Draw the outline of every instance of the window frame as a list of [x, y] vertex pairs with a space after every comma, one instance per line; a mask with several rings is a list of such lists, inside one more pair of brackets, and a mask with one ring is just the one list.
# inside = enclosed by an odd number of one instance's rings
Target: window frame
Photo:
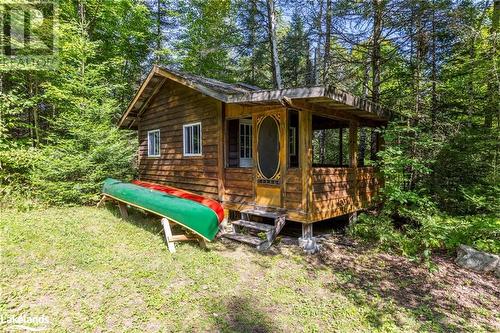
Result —
[[[253, 124], [252, 119], [244, 118], [240, 118], [238, 126], [238, 142], [239, 168], [246, 168], [253, 167]], [[242, 159], [250, 161], [250, 165], [246, 166], [242, 166], [241, 163]], [[242, 126], [250, 130], [244, 136], [241, 130]], [[246, 142], [242, 142], [242, 134], [245, 139]], [[244, 150], [244, 156], [242, 156], [242, 147]]]
[[[156, 158], [160, 157], [161, 155], [161, 134], [160, 129], [155, 129], [153, 130], [148, 130], [147, 133], [147, 157]], [[154, 133], [158, 133], [158, 137], [157, 148], [158, 154], [151, 154], [151, 149], [149, 148], [152, 148], [150, 136], [152, 134], [156, 134]]]
[[[188, 157], [197, 157], [202, 156], [202, 145], [203, 147], [202, 140], [202, 123], [200, 122], [195, 122], [197, 123], [193, 123], [185, 124], [183, 126], [183, 156]], [[191, 153], [187, 152], [188, 144], [187, 145], [186, 129], [189, 128], [194, 128], [195, 126], [199, 126], [199, 153]], [[195, 141], [191, 142], [192, 148], [194, 147], [194, 142]], [[191, 139], [194, 140], [194, 135], [192, 135]]]

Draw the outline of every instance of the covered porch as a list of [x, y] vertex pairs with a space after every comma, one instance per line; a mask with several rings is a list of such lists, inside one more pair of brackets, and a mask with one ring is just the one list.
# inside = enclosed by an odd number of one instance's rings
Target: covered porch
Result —
[[[379, 186], [380, 182], [373, 164], [376, 158], [376, 153], [381, 149], [382, 141], [378, 127], [369, 127], [359, 122], [340, 119], [311, 111], [281, 107], [260, 112], [256, 106], [247, 108], [248, 112], [235, 115], [230, 107], [226, 119], [226, 138], [223, 204], [229, 209], [238, 211], [251, 208], [281, 209], [287, 212], [287, 218], [296, 222], [310, 223], [354, 212], [369, 205]], [[264, 137], [259, 138], [257, 127], [259, 120], [270, 115], [280, 115], [277, 133], [279, 150], [273, 151], [276, 155], [273, 169], [268, 174], [272, 177], [266, 178], [261, 169], [262, 155], [269, 159], [269, 141], [260, 142]]]
[[365, 100], [358, 99], [349, 94], [334, 88], [314, 87], [293, 90], [254, 92], [232, 103], [224, 104], [222, 115], [224, 134], [223, 204], [227, 210], [239, 214], [237, 223], [250, 226], [262, 219], [250, 220], [249, 215], [257, 216], [271, 213], [290, 221], [302, 223], [303, 239], [312, 239], [313, 223], [348, 214], [353, 214], [369, 206], [382, 183], [373, 164], [382, 145], [380, 130], [387, 124], [387, 116], [383, 109]]

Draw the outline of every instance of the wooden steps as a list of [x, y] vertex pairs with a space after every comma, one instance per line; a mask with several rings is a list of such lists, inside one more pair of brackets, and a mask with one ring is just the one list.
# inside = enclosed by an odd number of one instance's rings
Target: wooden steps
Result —
[[230, 239], [240, 242], [252, 245], [256, 247], [258, 247], [263, 243], [266, 241], [256, 236], [247, 235], [243, 234], [235, 233], [226, 233], [223, 237]]
[[247, 215], [252, 215], [270, 218], [274, 218], [273, 219], [285, 214], [280, 214], [280, 213], [276, 211], [272, 211], [256, 209], [250, 209], [241, 211], [242, 216]]
[[261, 223], [251, 221], [243, 220], [239, 220], [235, 221], [232, 221], [233, 226], [236, 225], [239, 227], [243, 227], [247, 228], [266, 232], [274, 230], [274, 226], [272, 225]]
[[[225, 238], [252, 245], [259, 250], [267, 250], [272, 244], [276, 237], [284, 226], [286, 218], [286, 214], [278, 211], [274, 211], [255, 209], [241, 211], [241, 219], [231, 222], [234, 232], [224, 234]], [[259, 222], [252, 220], [256, 217], [263, 219], [273, 220], [273, 224]]]

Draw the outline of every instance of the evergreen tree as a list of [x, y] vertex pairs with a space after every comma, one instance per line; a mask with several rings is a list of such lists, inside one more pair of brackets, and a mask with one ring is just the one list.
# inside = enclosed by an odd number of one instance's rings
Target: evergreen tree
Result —
[[180, 10], [181, 14], [181, 21], [186, 31], [180, 36], [180, 40], [176, 47], [181, 48], [180, 57], [180, 66], [184, 71], [208, 77], [229, 81], [235, 81], [235, 74], [234, 70], [235, 62], [231, 56], [231, 52], [237, 40], [237, 35], [235, 26], [235, 16], [232, 10], [230, 0], [194, 0], [181, 4]]
[[238, 73], [241, 81], [253, 85], [264, 88], [272, 86], [271, 81], [272, 81], [270, 67], [270, 56], [268, 50], [267, 32], [266, 27], [262, 22], [265, 20], [265, 9], [261, 1], [257, 0], [249, 0], [251, 1], [242, 0], [237, 3], [237, 24], [240, 43], [236, 48]]
[[283, 82], [285, 87], [295, 87], [307, 85], [308, 81], [308, 70], [309, 48], [307, 37], [304, 30], [304, 26], [301, 15], [296, 11], [292, 16], [289, 30], [283, 40], [281, 50], [282, 58]]

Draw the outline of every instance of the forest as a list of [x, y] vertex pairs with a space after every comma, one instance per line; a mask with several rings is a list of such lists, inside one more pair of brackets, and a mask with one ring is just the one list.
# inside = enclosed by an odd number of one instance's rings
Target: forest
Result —
[[57, 2], [54, 63], [46, 68], [26, 65], [22, 67], [7, 61], [0, 61], [0, 206], [27, 210], [40, 206], [83, 205], [96, 204], [102, 181], [107, 177], [130, 179], [134, 177], [137, 141], [134, 133], [117, 129], [116, 124], [141, 81], [154, 64], [229, 82], [242, 82], [264, 88], [283, 88], [323, 84], [339, 87], [386, 107], [393, 114], [389, 126], [383, 130], [385, 149], [379, 153], [376, 164], [384, 175], [385, 183], [377, 206], [362, 216], [349, 233], [373, 241], [382, 247], [411, 256], [427, 257], [435, 249], [453, 249], [462, 242], [493, 253], [500, 253], [500, 184], [499, 180], [500, 116], [500, 76], [499, 37], [500, 1], [444, 0], [375, 0], [367, 1], [321, 0], [61, 0]]

